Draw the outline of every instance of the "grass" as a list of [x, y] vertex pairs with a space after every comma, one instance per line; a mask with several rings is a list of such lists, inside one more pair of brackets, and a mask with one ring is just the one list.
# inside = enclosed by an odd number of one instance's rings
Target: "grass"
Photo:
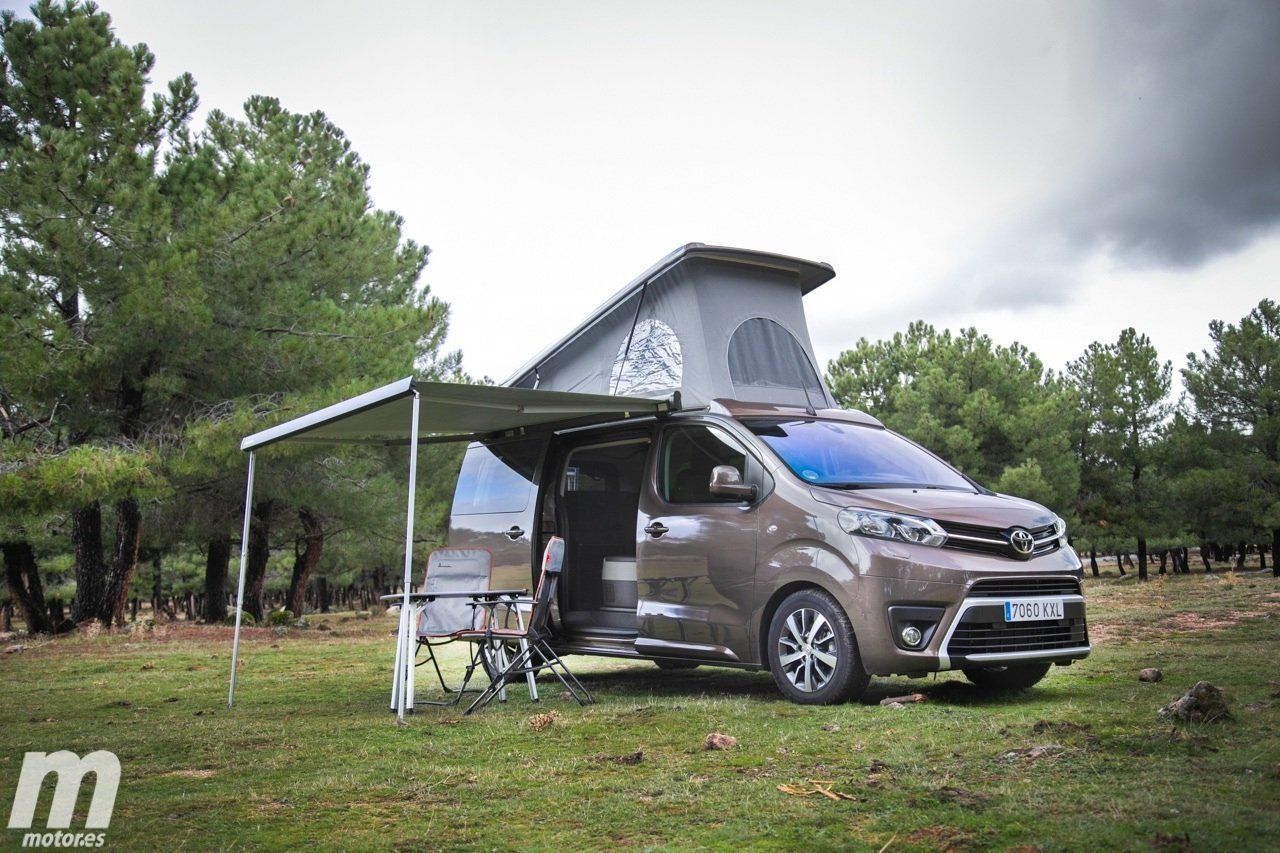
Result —
[[[955, 673], [924, 680], [877, 679], [864, 701], [837, 707], [801, 707], [779, 699], [767, 674], [707, 668], [667, 674], [646, 663], [569, 658], [599, 704], [580, 709], [547, 682], [537, 707], [516, 687], [507, 702], [464, 719], [457, 709], [424, 707], [401, 728], [387, 710], [393, 617], [320, 616], [333, 630], [250, 631], [236, 709], [225, 707], [229, 644], [227, 628], [182, 625], [27, 643], [26, 651], [0, 655], [5, 711], [0, 730], [0, 809], [10, 802], [24, 751], [115, 751], [124, 773], [106, 846], [118, 849], [213, 849], [628, 848], [983, 849], [1183, 849], [1280, 849], [1280, 616], [1280, 582], [1254, 573], [1086, 583], [1096, 652], [1084, 662], [1054, 672], [1036, 689], [1002, 697], [984, 696]], [[1155, 710], [1202, 678], [1227, 690], [1234, 717], [1221, 724], [1172, 726], [1157, 720]], [[853, 799], [787, 795], [778, 785], [808, 789], [816, 779]], [[702, 740], [711, 731], [735, 736], [737, 749], [706, 752]], [[927, 701], [897, 709], [878, 705], [880, 698], [918, 691]], [[1162, 684], [1139, 684], [1136, 671], [1148, 665], [1164, 669]], [[536, 732], [530, 716], [555, 710], [555, 722]], [[0, 848], [18, 847], [20, 832], [0, 829]], [[77, 808], [77, 827], [88, 805], [88, 784]], [[640, 750], [637, 765], [617, 760]]]

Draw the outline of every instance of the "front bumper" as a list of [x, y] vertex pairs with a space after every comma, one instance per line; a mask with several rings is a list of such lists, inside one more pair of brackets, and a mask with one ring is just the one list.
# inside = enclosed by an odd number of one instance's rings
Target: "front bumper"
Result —
[[1004, 601], [1017, 600], [1017, 596], [994, 598], [990, 596], [966, 598], [962, 601], [937, 647], [939, 670], [1025, 661], [1046, 660], [1061, 662], [1082, 658], [1090, 653], [1083, 595], [1062, 595], [1064, 618], [1059, 620], [1004, 622]]
[[[1068, 548], [1026, 562], [931, 548], [861, 540], [867, 549], [862, 565], [868, 569], [857, 577], [855, 627], [865, 668], [873, 675], [915, 675], [935, 671], [1033, 661], [1067, 663], [1090, 654], [1084, 598], [1080, 592], [1080, 563]], [[1004, 622], [1003, 602], [1049, 596], [1063, 599], [1064, 619], [1026, 622]], [[920, 649], [905, 648], [899, 637], [904, 612], [919, 616], [931, 610], [940, 616]]]

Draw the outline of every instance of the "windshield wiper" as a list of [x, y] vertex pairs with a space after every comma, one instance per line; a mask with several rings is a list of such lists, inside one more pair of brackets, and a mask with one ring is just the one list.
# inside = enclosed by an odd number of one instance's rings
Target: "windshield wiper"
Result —
[[813, 485], [829, 488], [845, 490], [895, 488], [903, 487], [903, 484], [876, 482], [815, 482]]
[[842, 490], [892, 489], [897, 488], [958, 491], [972, 491], [961, 487], [903, 482], [816, 482], [811, 485]]

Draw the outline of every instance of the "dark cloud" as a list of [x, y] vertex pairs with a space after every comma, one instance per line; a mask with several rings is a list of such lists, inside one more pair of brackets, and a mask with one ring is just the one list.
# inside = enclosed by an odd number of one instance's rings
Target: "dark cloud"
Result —
[[1042, 304], [1067, 297], [1061, 288], [1087, 257], [1101, 251], [1122, 264], [1141, 267], [1194, 268], [1220, 255], [1237, 251], [1280, 224], [1280, 1], [1251, 2], [1108, 2], [1095, 8], [1094, 52], [1081, 58], [1079, 77], [1079, 145], [1069, 146], [1062, 183], [1047, 203], [999, 241], [998, 247], [960, 274], [982, 307], [992, 307], [1013, 297]]

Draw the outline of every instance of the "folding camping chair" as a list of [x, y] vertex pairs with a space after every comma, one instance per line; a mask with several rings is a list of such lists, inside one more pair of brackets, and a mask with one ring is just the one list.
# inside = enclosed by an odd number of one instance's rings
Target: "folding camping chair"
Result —
[[[565, 542], [561, 537], [552, 536], [548, 542], [543, 557], [541, 574], [533, 598], [488, 602], [484, 601], [470, 602], [468, 606], [482, 608], [487, 611], [483, 629], [464, 630], [457, 633], [457, 638], [492, 648], [514, 642], [519, 648], [504, 663], [490, 674], [490, 683], [463, 713], [467, 714], [486, 705], [503, 692], [507, 684], [522, 675], [529, 677], [545, 668], [552, 671], [579, 705], [592, 704], [593, 698], [548, 644], [551, 606], [555, 600], [558, 583], [564, 560]], [[499, 623], [492, 610], [498, 606], [518, 607], [523, 604], [532, 606], [527, 625], [522, 628], [497, 627]], [[473, 670], [468, 671], [462, 687], [465, 691]]]
[[[427, 656], [414, 664], [419, 667], [430, 662], [434, 669], [441, 687], [446, 694], [455, 693], [444, 680], [434, 649], [457, 640], [460, 632], [475, 629], [477, 612], [466, 598], [439, 598], [426, 603], [420, 612], [417, 627], [417, 653], [426, 650]], [[485, 591], [490, 588], [491, 554], [487, 549], [458, 549], [442, 548], [434, 550], [429, 556], [422, 593]], [[461, 689], [451, 701], [424, 703], [439, 705], [454, 705], [461, 699]], [[468, 668], [472, 668], [478, 663], [474, 652]]]

